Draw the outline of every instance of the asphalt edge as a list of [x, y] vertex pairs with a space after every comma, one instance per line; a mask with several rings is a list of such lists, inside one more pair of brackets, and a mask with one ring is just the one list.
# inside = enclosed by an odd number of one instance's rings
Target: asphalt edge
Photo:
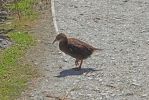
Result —
[[58, 28], [56, 20], [55, 9], [55, 5], [54, 1], [56, 0], [51, 0], [51, 6], [52, 18], [55, 30], [55, 31], [58, 35], [59, 31], [58, 33]]

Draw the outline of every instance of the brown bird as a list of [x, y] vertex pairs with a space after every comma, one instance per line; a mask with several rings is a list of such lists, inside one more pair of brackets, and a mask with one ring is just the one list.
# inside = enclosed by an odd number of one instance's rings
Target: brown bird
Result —
[[[103, 49], [99, 49], [92, 46], [84, 42], [74, 38], [67, 38], [67, 36], [63, 33], [59, 33], [61, 34], [58, 34], [53, 42], [53, 44], [57, 41], [59, 41], [59, 49], [66, 54], [67, 54], [76, 59], [75, 61], [75, 65], [78, 66], [79, 64], [79, 67], [77, 68], [73, 68], [76, 70], [80, 70], [84, 59], [86, 59], [91, 56], [92, 53], [96, 50], [101, 50]], [[80, 61], [80, 65], [79, 63]]]

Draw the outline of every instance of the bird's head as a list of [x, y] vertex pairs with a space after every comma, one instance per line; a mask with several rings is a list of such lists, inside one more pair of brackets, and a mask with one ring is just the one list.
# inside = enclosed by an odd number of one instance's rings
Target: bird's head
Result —
[[67, 37], [64, 33], [59, 33], [61, 34], [58, 34], [53, 42], [53, 45], [56, 41], [60, 41], [59, 42], [64, 40], [68, 38]]

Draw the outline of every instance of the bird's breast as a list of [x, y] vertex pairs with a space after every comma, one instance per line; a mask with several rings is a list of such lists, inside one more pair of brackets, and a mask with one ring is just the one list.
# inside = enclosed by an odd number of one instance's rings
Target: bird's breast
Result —
[[59, 45], [59, 49], [66, 54], [71, 56], [72, 57], [77, 58], [78, 55], [74, 54], [71, 49], [68, 48], [68, 44], [64, 42], [60, 42]]
[[63, 52], [67, 54], [68, 54], [69, 50], [68, 52], [67, 43], [68, 42], [60, 42], [59, 45], [59, 49]]

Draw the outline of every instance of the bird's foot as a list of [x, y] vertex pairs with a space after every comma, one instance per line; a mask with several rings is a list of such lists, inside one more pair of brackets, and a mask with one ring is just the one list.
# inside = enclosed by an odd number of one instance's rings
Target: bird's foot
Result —
[[75, 67], [77, 68], [73, 68], [73, 70], [78, 71], [82, 68], [79, 67]]
[[76, 60], [75, 63], [76, 66], [80, 65], [79, 64], [79, 60]]

